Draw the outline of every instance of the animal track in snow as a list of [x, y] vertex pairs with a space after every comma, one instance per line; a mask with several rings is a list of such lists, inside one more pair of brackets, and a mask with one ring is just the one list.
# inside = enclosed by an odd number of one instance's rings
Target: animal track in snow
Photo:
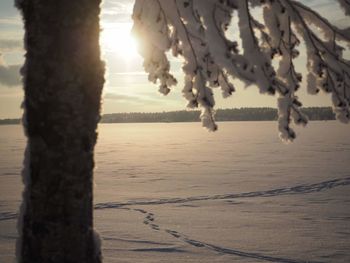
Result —
[[219, 246], [204, 242], [193, 239], [177, 231], [169, 229], [165, 229], [161, 228], [158, 224], [154, 223], [155, 222], [155, 218], [153, 213], [148, 212], [144, 210], [140, 211], [140, 209], [132, 209], [135, 211], [140, 212], [144, 214], [147, 214], [144, 219], [144, 224], [148, 225], [154, 230], [160, 230], [189, 245], [193, 246], [197, 248], [202, 248], [224, 254], [259, 260], [263, 261], [281, 263], [322, 263], [317, 261], [302, 260], [298, 260], [280, 257], [276, 257], [254, 252], [248, 252]]
[[337, 187], [350, 185], [350, 177], [344, 177], [312, 184], [307, 184], [268, 190], [248, 192], [239, 193], [221, 194], [213, 195], [209, 196], [195, 196], [183, 198], [169, 198], [149, 200], [131, 201], [123, 203], [113, 202], [103, 203], [99, 203], [95, 205], [95, 209], [103, 209], [120, 208], [126, 206], [138, 206], [151, 205], [174, 204], [181, 204], [185, 203], [198, 201], [217, 200], [227, 200], [241, 198], [268, 197], [273, 197], [287, 195], [293, 195], [306, 194], [324, 191], [332, 189]]
[[[102, 203], [95, 204], [94, 209], [98, 210], [103, 209], [119, 209], [123, 207], [134, 206], [154, 205], [173, 204], [181, 204], [190, 202], [212, 200], [227, 200], [241, 198], [268, 197], [273, 197], [287, 195], [307, 194], [329, 190], [337, 187], [350, 185], [350, 177], [343, 178], [339, 178], [335, 179], [312, 184], [296, 185], [298, 186], [280, 188], [268, 190], [248, 192], [241, 193], [221, 194], [214, 195], [208, 196], [195, 196], [184, 198], [167, 198], [151, 200], [131, 201], [123, 203], [114, 202], [110, 202]], [[0, 212], [0, 221], [16, 219], [18, 214], [14, 212]], [[146, 211], [142, 209], [137, 209], [138, 212], [146, 213]]]

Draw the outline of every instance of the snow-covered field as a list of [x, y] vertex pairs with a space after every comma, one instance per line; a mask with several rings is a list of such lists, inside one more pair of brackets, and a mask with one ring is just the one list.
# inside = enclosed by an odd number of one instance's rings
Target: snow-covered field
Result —
[[[277, 137], [276, 122], [228, 122], [219, 124], [219, 132], [209, 133], [201, 128], [199, 123], [157, 124], [100, 124], [96, 157], [97, 165], [95, 176], [95, 224], [103, 239], [104, 262], [281, 262], [285, 263], [318, 262], [350, 262], [350, 127], [334, 122], [311, 122], [307, 128], [299, 130], [299, 136], [293, 144], [283, 144]], [[13, 262], [16, 233], [16, 217], [21, 195], [20, 171], [25, 141], [20, 126], [0, 126], [0, 263]]]

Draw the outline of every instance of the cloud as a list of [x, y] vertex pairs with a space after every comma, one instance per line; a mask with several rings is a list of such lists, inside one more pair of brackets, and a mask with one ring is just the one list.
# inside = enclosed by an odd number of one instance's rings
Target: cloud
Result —
[[21, 85], [21, 79], [19, 71], [20, 71], [21, 65], [10, 65], [8, 66], [4, 64], [1, 60], [1, 56], [0, 59], [0, 85], [6, 86], [9, 87], [15, 87]]
[[131, 14], [115, 13], [105, 13], [103, 14], [102, 15], [102, 24], [103, 26], [105, 22], [117, 22], [121, 23], [130, 22], [131, 20]]
[[23, 24], [23, 23], [20, 16], [18, 15], [10, 17], [1, 17], [0, 20], [0, 25], [13, 26], [22, 26]]
[[140, 97], [135, 95], [127, 94], [123, 94], [111, 92], [107, 92], [104, 96], [104, 99], [115, 100], [126, 100], [139, 101], [140, 99]]
[[142, 103], [159, 102], [159, 100], [162, 99], [158, 96], [157, 98], [157, 93], [155, 93], [155, 97], [153, 97], [143, 94], [131, 94], [112, 92], [108, 92], [103, 96], [105, 100], [125, 101], [135, 103]]
[[101, 15], [102, 19], [102, 21], [117, 22], [130, 22], [131, 20], [131, 15], [133, 6], [133, 2], [128, 0], [105, 0], [103, 3]]
[[[15, 8], [13, 0], [1, 0], [0, 3], [0, 24], [2, 24], [6, 23], [6, 25], [9, 25], [21, 22], [20, 15], [19, 11]], [[1, 32], [1, 28], [0, 30]]]
[[23, 41], [18, 39], [0, 39], [0, 50], [4, 52], [17, 51], [22, 51], [23, 49]]

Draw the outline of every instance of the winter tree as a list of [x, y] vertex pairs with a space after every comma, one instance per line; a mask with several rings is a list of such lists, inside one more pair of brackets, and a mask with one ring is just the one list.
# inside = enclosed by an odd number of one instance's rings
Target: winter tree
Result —
[[[220, 87], [224, 97], [230, 96], [235, 90], [232, 79], [239, 79], [247, 85], [256, 85], [260, 92], [273, 95], [277, 94], [278, 118], [280, 137], [288, 142], [295, 138], [295, 133], [291, 127], [291, 121], [305, 126], [307, 118], [300, 110], [302, 104], [297, 95], [303, 76], [295, 67], [294, 59], [299, 56], [298, 45], [304, 40], [307, 58], [307, 89], [310, 94], [316, 94], [321, 90], [331, 94], [336, 116], [341, 122], [348, 123], [350, 118], [350, 61], [343, 57], [345, 46], [350, 46], [350, 28], [340, 29], [333, 25], [326, 19], [299, 1], [289, 0], [136, 0], [133, 13], [134, 26], [133, 33], [142, 41], [139, 50], [144, 59], [144, 67], [150, 81], [159, 84], [159, 91], [166, 96], [177, 82], [170, 72], [170, 66], [166, 52], [171, 51], [173, 56], [181, 56], [185, 62], [182, 68], [185, 76], [184, 86], [182, 92], [190, 108], [202, 107], [201, 119], [203, 126], [213, 131], [217, 129], [215, 122], [213, 88]], [[239, 32], [239, 39], [235, 39], [229, 31], [233, 18], [238, 20], [236, 27]], [[346, 15], [350, 15], [350, 2], [346, 0], [338, 0]]]
[[[102, 261], [93, 228], [92, 182], [94, 165], [93, 154], [97, 136], [96, 129], [100, 114], [100, 102], [103, 83], [104, 66], [100, 60], [99, 43], [99, 22], [100, 0], [17, 0], [16, 5], [22, 11], [25, 27], [26, 62], [22, 69], [25, 94], [24, 107], [24, 123], [28, 139], [23, 176], [25, 184], [24, 197], [19, 223], [18, 262], [24, 263], [89, 262], [94, 263]], [[322, 90], [331, 94], [335, 112], [341, 122], [349, 122], [350, 86], [350, 62], [343, 57], [344, 46], [350, 44], [350, 29], [339, 29], [317, 13], [300, 2], [291, 0], [136, 0], [133, 16], [135, 33], [142, 41], [140, 52], [144, 58], [144, 67], [151, 81], [159, 84], [160, 93], [167, 94], [176, 81], [170, 72], [170, 65], [166, 53], [171, 50], [174, 56], [182, 56], [185, 61], [183, 68], [185, 79], [183, 94], [188, 101], [188, 108], [202, 107], [201, 118], [204, 126], [211, 130], [217, 129], [214, 119], [214, 101], [212, 88], [221, 87], [224, 98], [236, 91], [231, 81], [234, 77], [241, 80], [247, 85], [256, 85], [261, 93], [278, 94], [279, 130], [283, 140], [292, 140], [296, 135], [290, 126], [293, 119], [296, 124], [306, 125], [307, 119], [300, 111], [301, 104], [296, 94], [303, 76], [295, 69], [294, 60], [299, 54], [298, 47], [301, 41], [305, 43], [307, 58], [307, 89], [312, 95]], [[235, 39], [229, 34], [230, 24], [233, 18], [237, 20], [239, 39]], [[346, 15], [350, 15], [350, 4], [348, 0], [338, 0]], [[260, 10], [261, 15], [255, 16], [253, 10]]]

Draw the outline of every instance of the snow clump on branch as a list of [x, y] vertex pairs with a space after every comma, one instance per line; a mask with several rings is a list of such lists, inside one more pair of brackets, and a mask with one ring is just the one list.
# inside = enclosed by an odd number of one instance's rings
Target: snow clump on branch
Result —
[[[292, 141], [296, 136], [291, 126], [292, 119], [295, 124], [306, 125], [307, 117], [300, 111], [301, 103], [296, 94], [302, 80], [302, 74], [296, 71], [294, 59], [299, 56], [298, 47], [302, 39], [305, 43], [307, 59], [307, 89], [310, 94], [316, 94], [321, 90], [331, 93], [334, 111], [341, 122], [348, 123], [350, 119], [350, 61], [344, 58], [343, 53], [345, 49], [340, 43], [350, 45], [350, 28], [339, 29], [313, 10], [299, 2], [293, 0], [136, 0], [133, 12], [133, 33], [142, 40], [139, 50], [144, 59], [144, 67], [150, 81], [159, 84], [159, 91], [165, 95], [169, 93], [171, 87], [178, 82], [170, 72], [170, 64], [165, 52], [171, 51], [173, 56], [182, 56], [185, 62], [182, 68], [185, 75], [184, 86], [182, 92], [190, 108], [202, 107], [201, 119], [204, 127], [212, 131], [217, 129], [214, 117], [215, 102], [212, 88], [221, 87], [223, 97], [228, 97], [236, 90], [230, 79], [238, 78], [247, 85], [256, 85], [262, 94], [278, 95], [277, 104], [280, 137], [286, 141]], [[234, 17], [238, 18], [238, 24], [240, 41], [228, 36], [227, 31]], [[346, 16], [350, 14], [350, 5], [348, 1], [338, 0]], [[263, 16], [261, 22], [253, 16], [252, 8], [261, 8]], [[274, 58], [279, 61], [277, 67], [273, 66]], [[315, 32], [315, 27], [322, 32], [321, 36]]]

